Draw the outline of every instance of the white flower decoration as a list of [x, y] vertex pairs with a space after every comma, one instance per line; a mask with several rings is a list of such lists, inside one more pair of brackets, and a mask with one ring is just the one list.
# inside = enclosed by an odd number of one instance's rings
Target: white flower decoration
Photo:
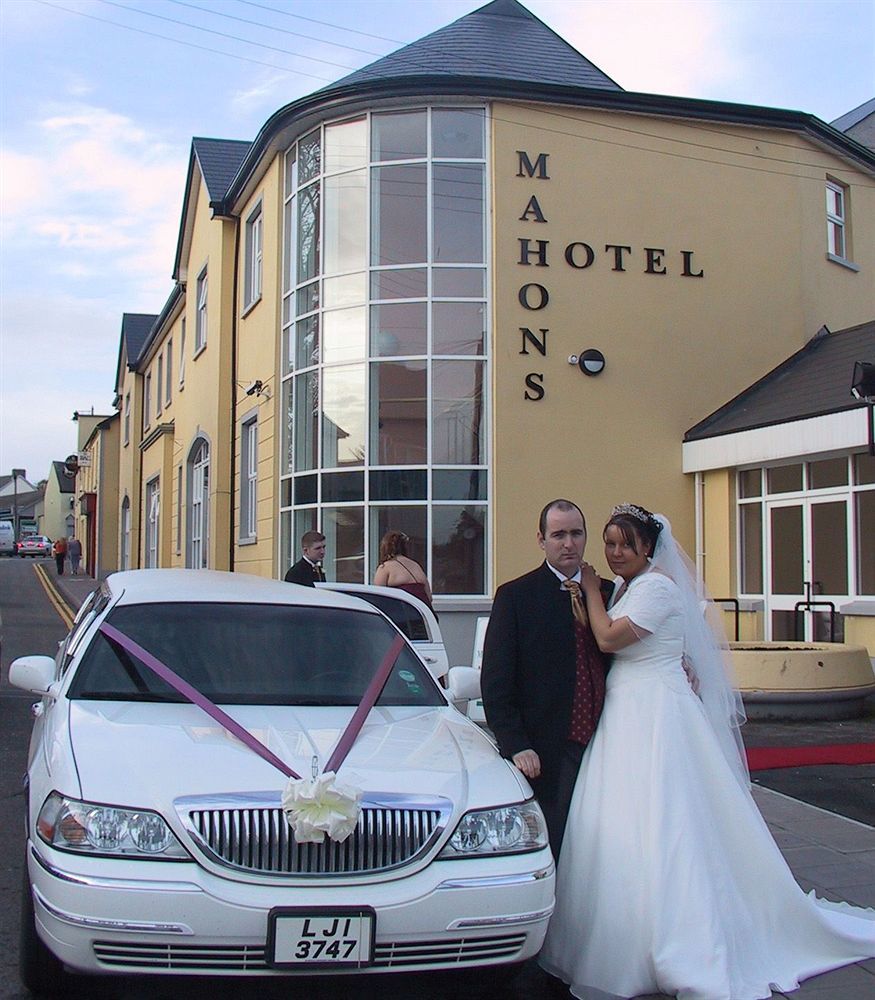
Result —
[[314, 779], [290, 779], [282, 796], [282, 805], [286, 818], [294, 833], [296, 841], [300, 843], [322, 843], [326, 832], [330, 839], [340, 843], [346, 840], [356, 827], [359, 821], [361, 790], [355, 787], [337, 782], [334, 771], [324, 773]]

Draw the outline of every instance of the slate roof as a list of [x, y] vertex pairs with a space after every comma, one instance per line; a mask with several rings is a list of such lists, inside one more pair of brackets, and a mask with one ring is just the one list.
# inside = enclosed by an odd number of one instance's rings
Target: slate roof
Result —
[[207, 189], [210, 203], [219, 202], [224, 196], [244, 159], [252, 143], [247, 141], [229, 140], [199, 137], [194, 137], [192, 141], [193, 152], [197, 158]]
[[448, 25], [356, 71], [317, 93], [326, 94], [332, 90], [375, 80], [427, 75], [432, 77], [453, 76], [481, 77], [622, 91], [621, 87], [516, 0], [495, 0]]
[[855, 361], [875, 362], [875, 320], [843, 330], [831, 334], [825, 326], [800, 350], [730, 401], [688, 430], [683, 440], [694, 441], [861, 407], [867, 404], [852, 397], [850, 389]]
[[835, 128], [843, 132], [848, 130], [875, 113], [875, 98], [864, 103], [840, 117], [830, 123]]
[[157, 318], [156, 314], [124, 313], [122, 319], [121, 340], [126, 353], [128, 367], [133, 369], [151, 330]]
[[75, 493], [75, 477], [67, 475], [64, 470], [64, 462], [58, 461], [52, 461], [52, 467], [59, 485], [59, 491], [63, 494], [70, 494]]

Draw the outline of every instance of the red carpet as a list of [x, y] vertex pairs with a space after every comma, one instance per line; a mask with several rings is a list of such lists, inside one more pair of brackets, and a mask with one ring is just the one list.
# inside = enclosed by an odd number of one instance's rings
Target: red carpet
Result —
[[823, 746], [771, 747], [746, 748], [750, 772], [780, 768], [835, 764], [875, 764], [875, 743], [858, 743]]

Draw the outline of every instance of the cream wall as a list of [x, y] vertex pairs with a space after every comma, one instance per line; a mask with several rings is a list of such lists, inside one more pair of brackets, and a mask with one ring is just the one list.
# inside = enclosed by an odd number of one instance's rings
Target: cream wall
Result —
[[[824, 323], [834, 330], [871, 318], [875, 296], [875, 188], [872, 181], [813, 144], [783, 133], [569, 108], [548, 111], [521, 105], [493, 105], [492, 159], [493, 243], [492, 418], [493, 586], [536, 564], [536, 515], [545, 501], [561, 495], [578, 501], [588, 515], [591, 541], [588, 556], [604, 571], [600, 530], [614, 502], [630, 500], [668, 514], [688, 552], [694, 549], [693, 479], [681, 473], [683, 432], [794, 352]], [[855, 255], [862, 269], [856, 273], [826, 260], [825, 175], [852, 181]], [[601, 376], [587, 377], [566, 359], [588, 347], [602, 350], [607, 364]], [[590, 244], [596, 257], [590, 268], [576, 269], [565, 262], [563, 250], [574, 241]], [[526, 282], [546, 287], [550, 300], [543, 310], [525, 310], [517, 297]], [[534, 163], [545, 152], [549, 179], [519, 175], [519, 149]], [[545, 357], [529, 344], [524, 355], [520, 328], [547, 329]], [[726, 578], [732, 542], [727, 536], [723, 554], [712, 536], [709, 557]], [[623, 272], [615, 271], [605, 244], [630, 245]], [[652, 265], [666, 268], [667, 274], [645, 274], [647, 247], [666, 251]], [[537, 372], [544, 398], [526, 399], [526, 377]], [[520, 265], [520, 237], [531, 240], [531, 265]], [[547, 266], [537, 266], [536, 240], [548, 240]], [[687, 269], [704, 277], [683, 276], [683, 250], [693, 252]], [[546, 222], [537, 222], [529, 201], [534, 195]]]
[[[121, 566], [122, 557], [121, 518], [121, 507], [125, 497], [129, 499], [131, 515], [130, 554], [130, 568], [140, 567], [142, 502], [141, 491], [141, 455], [139, 444], [142, 439], [142, 375], [129, 369], [125, 359], [123, 359], [121, 384], [117, 389], [120, 401], [119, 463], [117, 509], [119, 532], [117, 539], [117, 564]], [[124, 443], [124, 409], [127, 392], [131, 395], [130, 434], [128, 444]]]
[[[279, 374], [281, 370], [280, 317], [283, 232], [283, 157], [277, 155], [263, 176], [257, 189], [240, 211], [240, 237], [238, 255], [238, 296], [236, 306], [238, 313], [235, 442], [234, 542], [235, 546], [234, 567], [238, 571], [269, 577], [277, 576], [276, 533], [279, 519], [278, 474], [278, 415], [281, 398]], [[257, 534], [254, 542], [240, 540], [241, 512], [241, 486], [245, 472], [242, 466], [242, 422], [257, 412], [258, 451], [257, 508]], [[262, 297], [248, 308], [244, 304], [246, 255], [246, 223], [259, 201], [262, 205], [263, 235]], [[244, 389], [257, 380], [263, 381], [267, 388], [260, 396], [247, 396]]]
[[[118, 569], [119, 489], [120, 416], [103, 420], [106, 426], [95, 428], [83, 449], [90, 457], [90, 464], [81, 467], [76, 479], [75, 532], [83, 547], [82, 566], [92, 566], [97, 580]], [[95, 511], [92, 517], [96, 519], [93, 536], [95, 552], [89, 552], [88, 518], [82, 514], [78, 498], [86, 493], [95, 493], [97, 498]]]
[[38, 530], [53, 540], [59, 537], [65, 537], [67, 533], [66, 526], [66, 519], [73, 512], [70, 501], [76, 497], [74, 493], [61, 493], [54, 465], [51, 465], [47, 480], [43, 501], [43, 515]]

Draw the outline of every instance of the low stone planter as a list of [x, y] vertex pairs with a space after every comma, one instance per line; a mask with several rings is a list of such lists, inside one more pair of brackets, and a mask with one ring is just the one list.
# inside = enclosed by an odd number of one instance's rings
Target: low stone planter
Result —
[[875, 673], [866, 647], [835, 643], [773, 642], [732, 642], [730, 647], [736, 682], [741, 691], [748, 717], [752, 719], [850, 719], [863, 715], [865, 698], [875, 692]]

